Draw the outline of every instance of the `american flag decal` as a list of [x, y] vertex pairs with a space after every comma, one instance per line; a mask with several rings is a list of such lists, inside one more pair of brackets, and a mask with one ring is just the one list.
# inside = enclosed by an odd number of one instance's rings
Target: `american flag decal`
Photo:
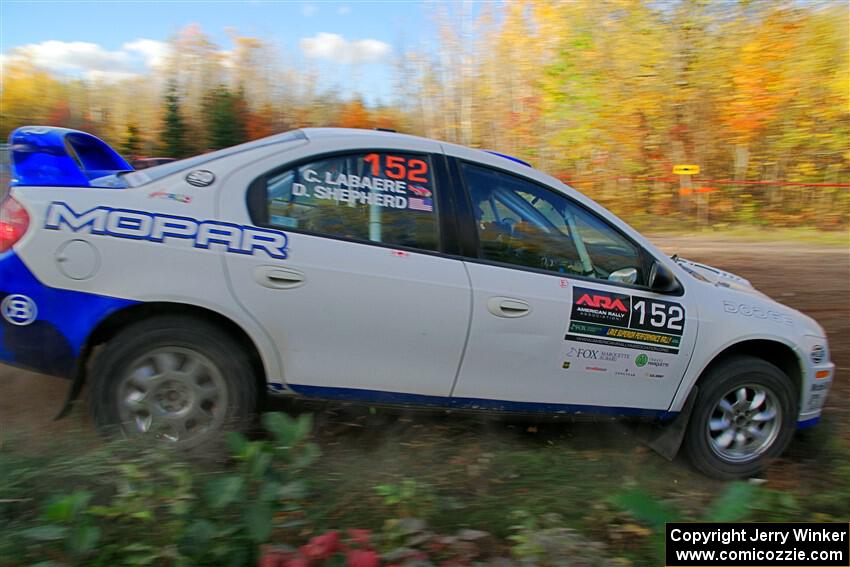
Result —
[[433, 203], [431, 199], [425, 198], [410, 197], [408, 201], [408, 208], [412, 210], [431, 212], [433, 211]]
[[418, 196], [421, 197], [427, 198], [432, 196], [431, 191], [424, 187], [416, 185], [408, 185], [408, 189]]

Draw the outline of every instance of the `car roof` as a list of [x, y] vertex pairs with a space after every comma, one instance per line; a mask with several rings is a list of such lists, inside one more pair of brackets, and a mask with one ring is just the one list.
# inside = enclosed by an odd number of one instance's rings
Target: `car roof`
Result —
[[436, 139], [397, 132], [391, 130], [325, 127], [299, 129], [310, 140], [349, 140], [356, 139], [362, 143], [391, 146], [394, 141], [416, 142], [423, 145], [428, 144], [439, 144], [448, 154], [469, 159], [478, 159], [486, 162], [491, 160], [496, 155], [498, 164], [504, 166], [503, 160], [522, 166], [516, 171], [527, 172], [526, 168], [534, 169], [532, 165], [516, 157], [495, 151], [473, 148]]
[[415, 139], [428, 142], [435, 142], [436, 140], [413, 135], [386, 130], [350, 128], [322, 127], [309, 127], [300, 129], [309, 139], [332, 138], [348, 138], [357, 136], [362, 137], [372, 137], [388, 141], [394, 139]]

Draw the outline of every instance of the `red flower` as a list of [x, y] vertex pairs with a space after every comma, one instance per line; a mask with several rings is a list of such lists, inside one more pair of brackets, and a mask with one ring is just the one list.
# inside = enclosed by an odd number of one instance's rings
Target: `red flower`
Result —
[[310, 567], [310, 563], [307, 559], [300, 557], [289, 559], [282, 567]]
[[352, 529], [347, 530], [349, 537], [357, 544], [361, 546], [369, 546], [371, 537], [371, 531], [366, 529]]
[[261, 554], [258, 560], [258, 567], [282, 567], [288, 555], [280, 550], [263, 546], [266, 548], [261, 550]]
[[349, 551], [347, 555], [347, 559], [346, 563], [348, 567], [380, 567], [380, 560], [379, 556], [375, 551], [355, 549]]
[[279, 567], [280, 563], [282, 559], [278, 554], [267, 554], [262, 556], [258, 560], [258, 567]]
[[328, 559], [339, 547], [339, 534], [335, 530], [322, 535], [313, 537], [307, 544], [301, 547], [300, 551], [308, 560], [321, 560]]

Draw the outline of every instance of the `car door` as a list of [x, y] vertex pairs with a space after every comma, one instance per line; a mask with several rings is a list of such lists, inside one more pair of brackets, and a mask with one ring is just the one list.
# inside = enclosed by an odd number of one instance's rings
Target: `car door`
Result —
[[645, 284], [651, 260], [641, 248], [601, 217], [565, 195], [532, 180], [479, 164], [458, 161], [456, 178], [466, 193], [474, 225], [470, 239], [478, 242], [475, 257], [466, 262], [473, 289], [472, 320], [468, 344], [453, 396], [460, 398], [494, 400], [506, 409], [560, 411], [588, 410], [628, 414], [667, 409], [690, 361], [696, 335], [696, 312], [687, 295], [669, 296], [651, 292]]
[[[245, 190], [252, 223], [287, 234], [286, 257], [276, 259], [261, 255], [227, 254], [227, 271], [238, 301], [266, 329], [278, 347], [284, 376], [269, 379], [305, 394], [330, 398], [371, 399], [381, 401], [424, 401], [409, 395], [448, 397], [458, 368], [469, 323], [470, 285], [462, 261], [441, 253], [439, 217], [448, 206], [435, 170], [443, 162], [412, 141], [410, 147], [346, 149], [313, 140], [305, 157], [294, 161], [267, 159], [235, 173], [223, 191], [241, 195], [242, 202], [232, 205], [245, 209]], [[317, 148], [337, 148], [316, 156]]]

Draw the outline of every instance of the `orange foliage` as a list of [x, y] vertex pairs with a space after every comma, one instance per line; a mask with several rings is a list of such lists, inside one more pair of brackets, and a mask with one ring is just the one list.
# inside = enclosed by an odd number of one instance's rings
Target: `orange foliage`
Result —
[[360, 99], [355, 99], [353, 101], [343, 104], [339, 112], [338, 125], [344, 128], [374, 128], [374, 123], [369, 111], [365, 107]]
[[46, 119], [46, 123], [52, 126], [71, 127], [71, 113], [70, 106], [67, 101], [62, 100], [57, 102], [53, 109], [51, 110]]
[[248, 111], [245, 116], [245, 124], [247, 139], [253, 140], [269, 136], [274, 133], [272, 108], [266, 106], [256, 111], [252, 112]]

